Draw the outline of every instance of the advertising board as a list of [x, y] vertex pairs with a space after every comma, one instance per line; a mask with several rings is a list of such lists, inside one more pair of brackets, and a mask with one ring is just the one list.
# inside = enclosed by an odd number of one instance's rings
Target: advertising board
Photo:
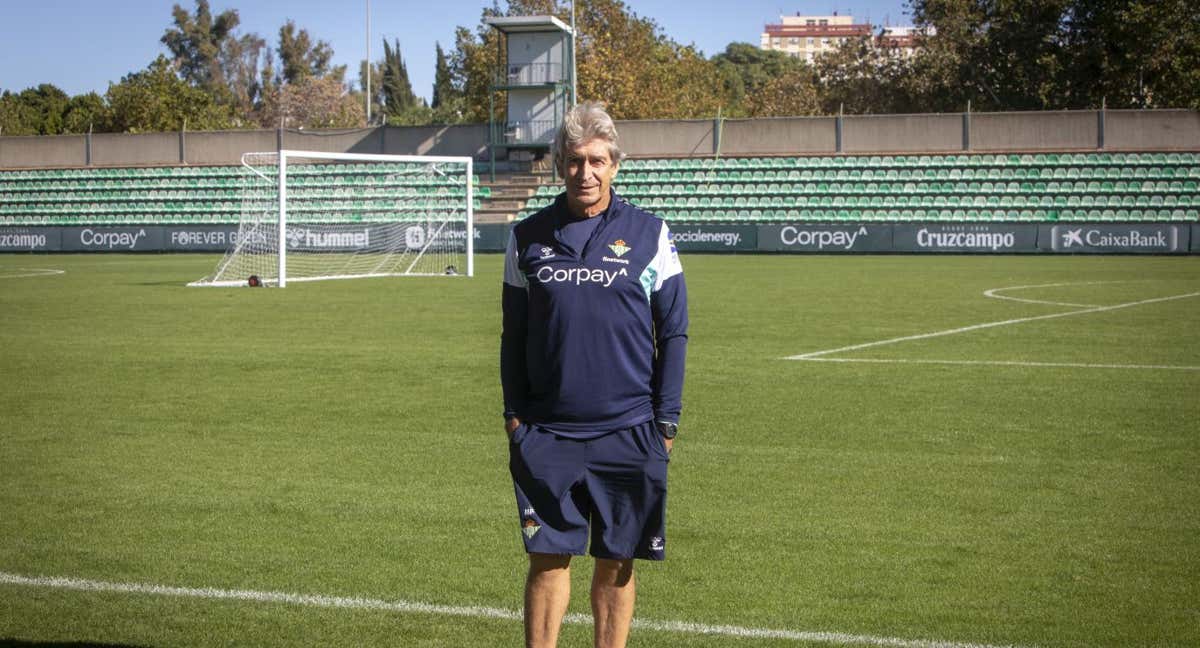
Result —
[[671, 224], [670, 228], [673, 241], [680, 252], [738, 252], [755, 251], [757, 247], [758, 226], [754, 225], [683, 224]]
[[892, 252], [892, 224], [815, 224], [799, 223], [778, 225], [760, 225], [758, 231], [758, 250], [778, 252], [816, 252], [829, 253], [852, 252]]
[[91, 226], [89, 227], [62, 227], [61, 232], [61, 251], [126, 252], [159, 251], [163, 250], [163, 226]]
[[1060, 223], [1053, 225], [1044, 224], [1039, 227], [1038, 246], [1041, 250], [1067, 254], [1082, 253], [1185, 254], [1189, 251], [1191, 228], [1187, 226], [1161, 223], [1128, 224]]
[[893, 250], [900, 252], [980, 253], [1037, 253], [1038, 226], [1033, 224], [983, 223], [932, 223], [928, 224], [897, 224], [893, 226]]
[[53, 227], [9, 227], [0, 229], [0, 252], [48, 252], [61, 250], [61, 229]]

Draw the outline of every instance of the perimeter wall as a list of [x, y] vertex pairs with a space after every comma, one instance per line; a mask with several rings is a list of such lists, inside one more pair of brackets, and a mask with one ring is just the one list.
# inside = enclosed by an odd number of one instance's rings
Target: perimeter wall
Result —
[[[631, 156], [791, 155], [1035, 151], [1161, 151], [1200, 150], [1200, 113], [1188, 110], [1103, 110], [1089, 111], [888, 115], [702, 120], [642, 120], [617, 122], [623, 149]], [[197, 164], [236, 164], [243, 152], [288, 149], [367, 153], [471, 156], [481, 161], [488, 159], [486, 123], [449, 126], [392, 127], [344, 130], [275, 130], [0, 137], [0, 168], [23, 168]]]

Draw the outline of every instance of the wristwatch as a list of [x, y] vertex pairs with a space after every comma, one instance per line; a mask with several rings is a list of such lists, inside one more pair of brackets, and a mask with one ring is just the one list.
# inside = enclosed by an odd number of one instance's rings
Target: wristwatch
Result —
[[678, 432], [678, 424], [664, 421], [656, 421], [655, 426], [664, 439], [674, 439]]

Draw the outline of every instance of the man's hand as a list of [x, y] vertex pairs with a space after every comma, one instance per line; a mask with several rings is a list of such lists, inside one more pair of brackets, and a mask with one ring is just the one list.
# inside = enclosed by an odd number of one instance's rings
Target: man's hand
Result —
[[664, 438], [663, 441], [668, 454], [671, 454], [673, 446], [675, 439], [668, 439]]
[[518, 427], [520, 427], [521, 423], [519, 419], [515, 417], [505, 420], [505, 431], [510, 441], [514, 433]]

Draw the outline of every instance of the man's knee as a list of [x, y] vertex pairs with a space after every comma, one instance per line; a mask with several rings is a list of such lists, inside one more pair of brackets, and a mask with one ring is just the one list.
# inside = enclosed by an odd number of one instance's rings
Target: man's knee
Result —
[[634, 559], [613, 559], [595, 558], [595, 579], [600, 583], [623, 587], [629, 582], [633, 575]]
[[570, 565], [571, 555], [550, 554], [536, 553], [529, 553], [530, 573], [540, 573], [568, 569]]

